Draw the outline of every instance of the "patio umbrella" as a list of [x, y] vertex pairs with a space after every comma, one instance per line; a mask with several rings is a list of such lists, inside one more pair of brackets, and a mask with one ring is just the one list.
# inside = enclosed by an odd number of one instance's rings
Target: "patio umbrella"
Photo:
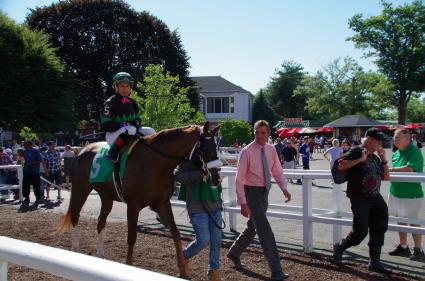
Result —
[[301, 134], [313, 134], [318, 132], [318, 131], [312, 128], [308, 127], [302, 129], [298, 132]]
[[411, 123], [406, 126], [405, 127], [405, 128], [410, 129], [416, 129], [424, 127], [422, 126], [424, 125], [413, 123]]
[[319, 128], [318, 131], [320, 133], [329, 133], [333, 132], [333, 128], [327, 127], [321, 127], [323, 128]]

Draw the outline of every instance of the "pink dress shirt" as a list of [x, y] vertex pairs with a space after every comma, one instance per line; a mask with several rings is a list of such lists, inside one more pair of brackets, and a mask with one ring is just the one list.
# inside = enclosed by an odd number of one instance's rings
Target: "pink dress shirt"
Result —
[[[239, 205], [246, 204], [244, 185], [261, 186], [265, 186], [265, 182], [263, 172], [263, 167], [261, 153], [262, 146], [258, 144], [254, 141], [241, 150], [237, 164], [236, 185], [237, 201]], [[284, 174], [276, 149], [271, 144], [265, 144], [265, 151], [271, 174], [282, 191], [287, 190], [287, 180]]]

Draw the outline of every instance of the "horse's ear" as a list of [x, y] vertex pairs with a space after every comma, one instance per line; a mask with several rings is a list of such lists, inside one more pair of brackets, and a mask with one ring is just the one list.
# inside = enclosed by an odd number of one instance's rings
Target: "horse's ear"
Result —
[[211, 131], [212, 136], [216, 135], [216, 134], [220, 128], [221, 125], [219, 125], [212, 130]]
[[209, 132], [209, 124], [210, 126], [209, 121], [206, 121], [203, 126], [203, 133], [206, 134]]

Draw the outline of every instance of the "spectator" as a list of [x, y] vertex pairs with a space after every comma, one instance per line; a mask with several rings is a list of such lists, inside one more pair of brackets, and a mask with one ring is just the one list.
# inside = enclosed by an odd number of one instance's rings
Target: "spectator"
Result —
[[26, 141], [24, 144], [25, 151], [24, 152], [23, 182], [23, 197], [25, 198], [22, 204], [27, 206], [30, 202], [30, 187], [32, 184], [34, 194], [36, 198], [35, 204], [39, 204], [43, 198], [42, 194], [40, 192], [40, 164], [42, 161], [41, 156], [38, 150], [33, 147], [33, 143], [30, 141]]
[[334, 163], [343, 153], [342, 154], [342, 149], [339, 145], [339, 143], [338, 139], [334, 139], [332, 142], [332, 146], [334, 146], [330, 148], [324, 153], [324, 157], [330, 162], [330, 168], [332, 169]]
[[[418, 182], [411, 183], [405, 182], [391, 182], [388, 202], [389, 212], [392, 216], [414, 219], [420, 219], [421, 210], [423, 202], [424, 195], [421, 184]], [[393, 155], [391, 172], [423, 172], [423, 157], [421, 151], [410, 142], [411, 137], [409, 131], [405, 129], [400, 129], [395, 132], [394, 138], [394, 142], [398, 149]], [[389, 253], [392, 256], [399, 256], [408, 257], [412, 260], [419, 261], [425, 261], [425, 255], [422, 246], [422, 238], [420, 234], [412, 234], [414, 244], [413, 255], [407, 244], [407, 233], [399, 232], [399, 245], [394, 250]], [[410, 226], [420, 227], [420, 225], [414, 224]], [[403, 223], [398, 223], [401, 225], [407, 225]]]
[[[12, 159], [9, 154], [7, 154], [5, 150], [1, 147], [0, 148], [0, 166], [7, 165], [12, 165], [14, 164]], [[9, 173], [13, 171], [11, 171], [7, 169], [0, 169], [0, 185], [3, 184], [8, 184]], [[1, 190], [0, 193], [2, 196], [1, 200], [5, 200], [9, 198], [9, 191], [7, 190]]]
[[[48, 146], [48, 150], [45, 155], [45, 161], [44, 159], [45, 168], [45, 172], [49, 181], [57, 186], [58, 193], [57, 198], [58, 201], [62, 201], [64, 197], [61, 197], [62, 179], [61, 166], [61, 162], [60, 153], [56, 149], [56, 145], [54, 141], [49, 141]], [[49, 200], [50, 184], [46, 186], [47, 197]]]
[[348, 152], [351, 148], [351, 144], [349, 140], [346, 137], [342, 142], [342, 153], [344, 154]]
[[[304, 137], [304, 142], [299, 149], [299, 153], [302, 159], [303, 166], [303, 170], [308, 170], [310, 169], [309, 165], [310, 155], [310, 148], [309, 144], [310, 142], [310, 138], [307, 136]], [[301, 184], [301, 179], [298, 179], [297, 183], [300, 184]]]
[[22, 149], [22, 147], [19, 142], [15, 139], [13, 139], [12, 142], [12, 148], [11, 146], [12, 152], [12, 156], [14, 160], [17, 160], [17, 153], [18, 149]]
[[411, 141], [413, 145], [419, 148], [422, 148], [422, 144], [421, 143], [417, 138], [417, 134], [412, 134]]
[[274, 146], [278, 155], [280, 161], [282, 164], [282, 149], [284, 148], [284, 144], [283, 144], [281, 139], [278, 137], [276, 140], [276, 144]]
[[309, 148], [310, 160], [314, 160], [313, 157], [314, 150], [315, 148], [315, 144], [313, 139], [311, 138], [309, 138], [309, 142], [308, 144]]
[[222, 217], [221, 208], [222, 204], [221, 195], [221, 188], [212, 188], [209, 184], [202, 181], [203, 175], [202, 169], [189, 161], [185, 161], [176, 170], [175, 175], [175, 179], [182, 184], [179, 195], [180, 200], [186, 201], [186, 206], [190, 219], [192, 225], [195, 232], [195, 240], [190, 243], [183, 252], [186, 268], [189, 264], [189, 259], [198, 254], [201, 250], [210, 245], [208, 271], [208, 280], [216, 281], [221, 280], [220, 275], [220, 256], [222, 232], [220, 227], [222, 223]]
[[[289, 169], [295, 169], [295, 163], [297, 156], [298, 153], [291, 140], [287, 140], [286, 142], [286, 146], [283, 148], [282, 152], [283, 168], [284, 170]], [[294, 183], [291, 178], [289, 181], [290, 183]]]
[[69, 179], [70, 169], [72, 162], [75, 156], [75, 155], [74, 151], [71, 150], [71, 146], [66, 144], [64, 154], [63, 152], [62, 157], [64, 160], [64, 172], [66, 183], [65, 188], [70, 189]]
[[243, 268], [239, 257], [256, 235], [257, 233], [265, 256], [270, 267], [272, 280], [283, 280], [289, 276], [282, 269], [274, 235], [266, 216], [266, 212], [268, 207], [268, 197], [271, 186], [271, 182], [270, 171], [287, 200], [286, 202], [290, 201], [291, 195], [287, 190], [287, 180], [283, 173], [283, 170], [273, 146], [268, 143], [268, 137], [270, 134], [270, 127], [266, 120], [258, 120], [254, 126], [255, 140], [249, 144], [241, 151], [237, 165], [236, 184], [237, 201], [241, 206], [241, 214], [245, 217], [249, 217], [246, 227], [236, 240], [231, 247], [227, 256], [234, 264], [238, 269]]
[[[333, 257], [336, 262], [341, 262], [345, 250], [353, 246], [359, 245], [369, 233], [370, 239], [368, 244], [370, 260], [368, 270], [387, 274], [391, 273], [380, 264], [381, 249], [384, 243], [385, 233], [388, 227], [388, 210], [387, 205], [380, 192], [381, 180], [389, 180], [389, 170], [385, 154], [385, 150], [381, 147], [384, 139], [384, 135], [378, 128], [371, 128], [366, 131], [366, 136], [363, 144], [357, 147], [353, 147], [348, 153], [344, 154], [344, 159], [339, 163], [338, 170], [343, 171], [347, 171], [348, 175], [347, 192], [347, 196], [350, 200], [353, 214], [353, 225], [352, 230], [345, 239], [334, 245], [334, 250]], [[378, 156], [374, 154], [377, 152]]]
[[238, 149], [239, 147], [239, 143], [238, 139], [236, 139], [233, 145], [233, 148]]

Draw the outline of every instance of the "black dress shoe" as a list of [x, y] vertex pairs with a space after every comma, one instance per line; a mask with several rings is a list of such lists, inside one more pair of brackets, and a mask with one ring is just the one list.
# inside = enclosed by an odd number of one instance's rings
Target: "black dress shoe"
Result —
[[227, 255], [227, 258], [232, 261], [234, 265], [237, 270], [241, 270], [243, 267], [242, 262], [241, 264], [240, 258], [235, 256], [229, 252]]
[[371, 271], [387, 275], [391, 275], [392, 272], [391, 271], [386, 269], [381, 263], [377, 262], [370, 262], [368, 266], [368, 270]]
[[289, 274], [286, 273], [282, 271], [280, 272], [272, 273], [271, 278], [271, 280], [279, 280], [277, 281], [283, 280], [289, 278]]

